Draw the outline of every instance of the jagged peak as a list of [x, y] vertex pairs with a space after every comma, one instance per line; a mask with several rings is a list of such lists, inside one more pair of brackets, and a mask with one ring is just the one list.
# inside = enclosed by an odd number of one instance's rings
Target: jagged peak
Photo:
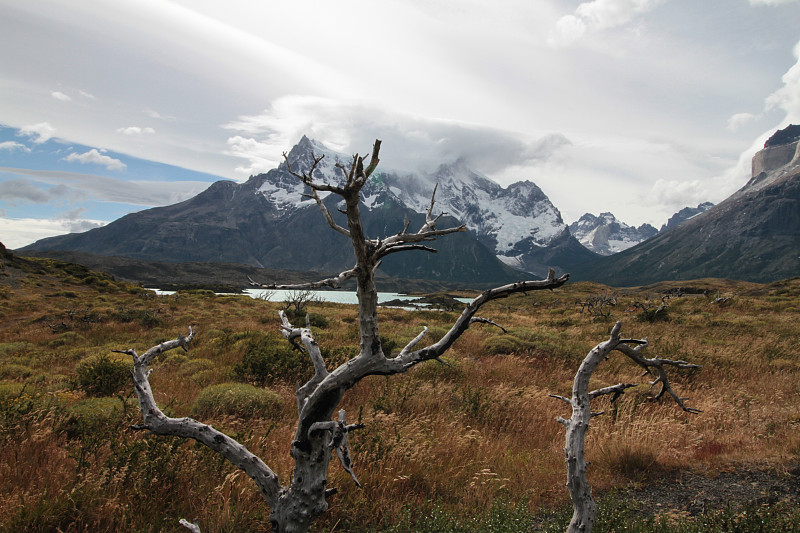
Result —
[[771, 136], [767, 140], [764, 145], [764, 148], [789, 144], [800, 141], [800, 125], [790, 124], [786, 128], [778, 130]]

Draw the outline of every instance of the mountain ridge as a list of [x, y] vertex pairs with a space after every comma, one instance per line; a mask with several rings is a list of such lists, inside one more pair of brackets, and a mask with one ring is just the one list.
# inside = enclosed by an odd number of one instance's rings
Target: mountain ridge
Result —
[[[594, 281], [620, 286], [642, 285], [665, 280], [682, 280], [708, 277], [729, 278], [747, 281], [768, 282], [800, 275], [800, 160], [797, 156], [776, 158], [768, 157], [775, 146], [767, 146], [754, 157], [754, 172], [759, 171], [741, 189], [719, 204], [625, 251], [576, 267], [572, 273], [573, 279]], [[799, 141], [781, 145], [785, 151], [797, 154]]]
[[[218, 181], [199, 194], [181, 203], [134, 212], [91, 232], [42, 239], [21, 250], [59, 249], [164, 261], [209, 261], [242, 263], [267, 268], [333, 271], [351, 268], [354, 257], [346, 239], [329, 228], [305, 185], [290, 173], [287, 164], [296, 172], [310, 171], [316, 157], [325, 156], [315, 165], [314, 178], [336, 185], [346, 178], [337, 164], [348, 166], [353, 160], [305, 136], [287, 153], [287, 160], [265, 173], [252, 176], [242, 184], [226, 180]], [[420, 227], [437, 183], [435, 213], [444, 212], [439, 225], [466, 224], [468, 230], [436, 241], [440, 254], [404, 254], [402, 258], [387, 257], [381, 269], [397, 277], [478, 282], [494, 279], [502, 283], [528, 276], [514, 267], [543, 276], [551, 265], [563, 273], [577, 263], [594, 257], [570, 235], [559, 213], [542, 191], [532, 182], [518, 182], [505, 189], [461, 163], [443, 165], [430, 174], [402, 174], [378, 169], [364, 188], [362, 216], [369, 238], [383, 237], [402, 230], [406, 222]], [[322, 200], [343, 227], [347, 223], [337, 211], [337, 196], [321, 194]]]

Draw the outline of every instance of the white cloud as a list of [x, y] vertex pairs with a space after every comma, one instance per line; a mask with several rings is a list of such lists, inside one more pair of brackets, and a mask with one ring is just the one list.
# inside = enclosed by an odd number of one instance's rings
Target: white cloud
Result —
[[52, 219], [18, 218], [0, 217], [0, 241], [8, 248], [13, 250], [24, 246], [43, 238], [75, 232], [80, 232], [104, 225], [105, 221]]
[[649, 194], [648, 200], [661, 205], [671, 206], [675, 211], [687, 206], [693, 206], [709, 200], [708, 183], [698, 180], [685, 181], [658, 179], [653, 185]]
[[23, 144], [12, 141], [6, 141], [4, 142], [0, 142], [0, 150], [4, 150], [7, 151], [12, 152], [17, 150], [26, 152], [30, 152], [29, 148]]
[[162, 115], [162, 114], [150, 108], [142, 110], [146, 115], [152, 118], [160, 120], [174, 120], [176, 117], [166, 115]]
[[72, 153], [62, 159], [69, 162], [79, 162], [82, 164], [98, 164], [104, 166], [110, 170], [124, 170], [128, 166], [120, 160], [101, 154], [98, 150], [94, 148], [82, 154]]
[[799, 1], [797, 0], [750, 0], [750, 5], [763, 5], [774, 6], [787, 4]]
[[87, 99], [94, 100], [97, 98], [92, 94], [82, 90], [80, 90], [79, 93], [81, 96]]
[[126, 180], [103, 176], [73, 172], [0, 167], [1, 172], [30, 177], [47, 184], [56, 185], [50, 190], [61, 195], [69, 194], [74, 195], [79, 194], [85, 199], [113, 202], [146, 206], [161, 206], [176, 203], [191, 198], [209, 187], [209, 182], [191, 181], [148, 181]]
[[513, 165], [534, 164], [545, 160], [570, 141], [558, 133], [532, 137], [483, 126], [453, 121], [433, 119], [387, 111], [356, 102], [346, 102], [315, 97], [294, 95], [276, 99], [269, 109], [258, 115], [241, 117], [222, 127], [241, 133], [228, 139], [228, 154], [247, 159], [250, 165], [236, 169], [241, 174], [253, 174], [273, 168], [282, 160], [281, 154], [289, 149], [304, 135], [323, 142], [334, 150], [346, 153], [363, 153], [369, 150], [377, 137], [385, 142], [380, 163], [384, 169], [405, 170], [431, 170], [443, 163], [451, 163], [460, 159], [482, 172], [490, 174]]
[[54, 136], [56, 130], [53, 126], [46, 122], [36, 124], [27, 126], [20, 128], [20, 134], [24, 136], [31, 137], [34, 143], [39, 144], [45, 143]]
[[129, 126], [131, 127], [119, 128], [116, 130], [117, 132], [126, 135], [131, 135], [154, 134], [156, 131], [151, 127], [147, 127]]
[[579, 18], [573, 15], [567, 15], [558, 20], [556, 27], [549, 35], [547, 40], [547, 44], [552, 47], [568, 46], [579, 40], [585, 34], [587, 27], [585, 22]]
[[37, 203], [46, 203], [53, 199], [53, 195], [47, 190], [37, 186], [28, 180], [18, 179], [13, 179], [0, 182], [0, 196], [4, 201], [8, 202], [12, 205], [17, 205], [18, 201]]
[[559, 19], [555, 27], [548, 36], [547, 43], [552, 47], [568, 46], [581, 38], [588, 32], [620, 26], [628, 23], [638, 15], [650, 11], [666, 0], [594, 0], [582, 3], [576, 8], [574, 14], [566, 15]]
[[68, 102], [72, 100], [73, 99], [69, 96], [61, 92], [57, 91], [51, 91], [51, 96], [55, 99], [61, 101]]
[[729, 118], [727, 122], [727, 126], [728, 130], [734, 132], [738, 130], [743, 126], [751, 122], [756, 119], [756, 116], [750, 113], [737, 113]]
[[800, 122], [800, 42], [798, 42], [793, 49], [793, 54], [798, 61], [782, 76], [783, 87], [771, 94], [766, 100], [766, 106], [767, 110], [776, 109], [780, 109], [786, 112], [786, 116], [782, 124], [795, 123]]
[[106, 225], [106, 222], [86, 219], [82, 215], [87, 211], [82, 206], [69, 211], [63, 212], [56, 215], [52, 220], [62, 223], [68, 230], [71, 233], [83, 232], [92, 229]]

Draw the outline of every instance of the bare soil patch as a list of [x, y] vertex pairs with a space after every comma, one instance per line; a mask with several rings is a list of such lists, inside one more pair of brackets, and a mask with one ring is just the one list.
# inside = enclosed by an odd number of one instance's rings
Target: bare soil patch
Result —
[[800, 462], [794, 462], [787, 465], [759, 464], [726, 466], [715, 472], [702, 472], [684, 471], [667, 474], [662, 480], [643, 486], [629, 488], [622, 491], [621, 496], [637, 503], [646, 511], [657, 513], [672, 511], [684, 512], [694, 515], [728, 507], [740, 507], [756, 505], [773, 505], [780, 502], [800, 505]]

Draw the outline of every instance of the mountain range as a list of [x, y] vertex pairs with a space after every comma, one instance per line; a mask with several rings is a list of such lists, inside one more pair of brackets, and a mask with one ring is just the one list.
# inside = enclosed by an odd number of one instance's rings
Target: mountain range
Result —
[[[794, 188], [798, 185], [795, 131], [780, 130], [753, 159], [753, 180], [718, 207], [708, 203], [679, 211], [659, 230], [647, 224], [635, 228], [618, 221], [611, 213], [589, 214], [567, 227], [558, 210], [533, 182], [522, 181], [503, 187], [459, 161], [422, 174], [376, 170], [362, 191], [364, 225], [369, 237], [383, 237], [398, 232], [409, 222], [412, 228], [422, 224], [436, 186], [435, 213], [445, 212], [439, 226], [465, 224], [468, 231], [442, 238], [434, 244], [442, 253], [415, 252], [387, 257], [381, 269], [387, 276], [459, 282], [477, 287], [511, 281], [531, 274], [544, 275], [548, 266], [573, 273], [574, 279], [589, 279], [617, 285], [646, 283], [659, 280], [718, 276], [745, 279], [774, 279], [799, 273], [796, 259], [782, 253], [797, 244]], [[336, 272], [353, 266], [353, 254], [345, 237], [329, 229], [304, 184], [291, 174], [285, 161], [269, 172], [250, 177], [245, 183], [219, 180], [198, 195], [177, 204], [131, 213], [105, 226], [87, 232], [43, 239], [20, 250], [27, 251], [66, 250], [165, 262], [229, 262], [264, 268]], [[353, 158], [335, 152], [305, 136], [286, 156], [292, 171], [309, 171], [315, 157], [324, 156], [315, 168], [314, 179], [337, 185], [345, 178], [338, 164], [347, 166]], [[323, 198], [330, 212], [344, 225], [335, 194]]]
[[[330, 230], [313, 201], [304, 196], [306, 188], [283, 163], [271, 171], [251, 177], [244, 183], [217, 181], [199, 195], [178, 204], [131, 213], [103, 227], [80, 233], [48, 238], [24, 247], [21, 251], [67, 250], [163, 261], [235, 262], [266, 268], [289, 268], [297, 270], [339, 271], [353, 266], [353, 252], [344, 236]], [[402, 230], [407, 220], [412, 227], [421, 226], [437, 182], [436, 212], [446, 212], [439, 226], [467, 224], [469, 231], [442, 238], [435, 243], [440, 254], [417, 252], [387, 256], [381, 270], [390, 276], [489, 284], [519, 279], [523, 275], [508, 264], [544, 273], [550, 264], [562, 271], [595, 256], [572, 238], [558, 211], [535, 184], [523, 181], [504, 188], [458, 162], [427, 175], [401, 175], [389, 172], [376, 172], [363, 191], [365, 229], [370, 237], [387, 236]], [[309, 170], [315, 156], [325, 156], [315, 170], [315, 179], [338, 184], [344, 178], [336, 163], [347, 164], [351, 158], [331, 151], [324, 146], [305, 137], [288, 153], [288, 161], [294, 171]], [[329, 196], [323, 200], [337, 218], [337, 197]]]

